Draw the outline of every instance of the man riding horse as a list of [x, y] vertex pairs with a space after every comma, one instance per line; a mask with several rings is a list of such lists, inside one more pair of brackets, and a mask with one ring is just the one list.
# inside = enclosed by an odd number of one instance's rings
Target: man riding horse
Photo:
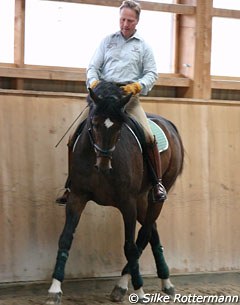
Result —
[[[151, 49], [139, 35], [136, 29], [139, 20], [141, 9], [138, 3], [128, 0], [123, 2], [120, 8], [120, 31], [119, 31], [104, 38], [92, 58], [87, 71], [87, 87], [93, 90], [100, 81], [105, 81], [112, 82], [120, 86], [125, 94], [132, 94], [131, 100], [127, 105], [125, 109], [129, 116], [134, 118], [140, 125], [144, 132], [147, 144], [145, 153], [147, 156], [152, 178], [153, 188], [152, 192], [153, 196], [153, 201], [158, 202], [163, 202], [167, 197], [165, 188], [162, 183], [161, 161], [156, 141], [151, 130], [145, 113], [140, 103], [139, 94], [146, 95], [152, 88], [157, 78], [157, 69], [153, 53]], [[67, 202], [72, 182], [68, 179], [65, 186], [66, 190], [64, 194], [55, 201], [63, 205]], [[69, 157], [71, 160], [71, 154], [76, 137], [76, 130], [69, 142]], [[80, 116], [80, 125], [88, 116], [89, 108], [87, 107]]]

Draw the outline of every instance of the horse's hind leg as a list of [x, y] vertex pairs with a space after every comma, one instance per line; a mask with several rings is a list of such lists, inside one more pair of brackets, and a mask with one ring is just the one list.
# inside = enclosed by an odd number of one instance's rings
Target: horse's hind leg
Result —
[[64, 275], [65, 265], [67, 261], [73, 238], [73, 236], [83, 210], [85, 207], [86, 203], [81, 203], [79, 199], [71, 193], [69, 199], [69, 201], [66, 207], [65, 225], [62, 233], [59, 240], [58, 246], [58, 250], [56, 262], [54, 270], [52, 277], [52, 285], [48, 291], [49, 293], [48, 298], [45, 304], [50, 305], [56, 305], [61, 303], [62, 290], [61, 289], [61, 284], [64, 279]]
[[[167, 294], [173, 297], [175, 294], [174, 286], [171, 282], [169, 278], [169, 269], [164, 257], [162, 244], [161, 246], [156, 224], [155, 222], [152, 227], [151, 237], [149, 241], [151, 245], [152, 252], [154, 257], [157, 270], [158, 277], [162, 280], [162, 291]], [[114, 288], [111, 295], [111, 299], [114, 301], [123, 301], [125, 295], [126, 295], [130, 278], [131, 278], [128, 264], [126, 264], [122, 271], [120, 279], [117, 284]], [[139, 231], [138, 236], [136, 243], [139, 249], [139, 251], [141, 254], [143, 250], [143, 245], [140, 246], [141, 236], [143, 234], [142, 227]]]
[[152, 229], [152, 233], [150, 241], [152, 252], [154, 257], [157, 270], [158, 277], [161, 279], [162, 283], [162, 291], [167, 294], [173, 297], [175, 294], [174, 286], [171, 282], [169, 278], [169, 269], [164, 257], [163, 251], [163, 247], [162, 247], [157, 229], [157, 226], [155, 222]]
[[[153, 225], [160, 213], [162, 208], [162, 204], [155, 204], [149, 203], [147, 212], [147, 216], [145, 211], [144, 211], [143, 215], [146, 215], [146, 217], [140, 219], [138, 214], [138, 219], [142, 226], [138, 232], [138, 236], [136, 242], [137, 247], [139, 256], [141, 255], [143, 251], [146, 247], [148, 243], [151, 239]], [[129, 280], [131, 277], [131, 272], [129, 268], [129, 264], [128, 262], [122, 271], [122, 275], [119, 282], [118, 283], [114, 288], [111, 294], [111, 300], [114, 301], [123, 301], [125, 295], [128, 289], [128, 284]], [[141, 300], [144, 296], [144, 293], [142, 289], [142, 288], [135, 292]]]
[[[135, 239], [135, 235], [137, 216], [137, 212], [136, 205], [134, 200], [130, 201], [130, 199], [121, 211], [123, 217], [125, 230], [125, 238], [124, 251], [128, 264], [128, 268], [131, 278], [132, 284], [135, 291], [141, 291], [143, 283], [142, 277], [141, 277], [139, 269], [139, 265], [138, 260], [140, 256], [140, 253], [136, 244]], [[112, 301], [121, 301], [121, 295], [118, 297], [113, 291], [111, 295]]]

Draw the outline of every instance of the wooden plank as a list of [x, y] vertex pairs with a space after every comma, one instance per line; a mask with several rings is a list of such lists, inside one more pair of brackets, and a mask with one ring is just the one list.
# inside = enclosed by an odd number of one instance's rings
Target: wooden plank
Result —
[[[50, 67], [42, 66], [41, 67], [37, 66], [29, 65], [25, 68], [18, 68], [13, 64], [0, 64], [0, 77], [6, 77], [20, 79], [26, 78], [31, 79], [61, 80], [64, 81], [73, 81], [86, 82], [86, 73], [85, 69], [79, 68]], [[159, 77], [155, 85], [158, 86], [186, 87], [190, 87], [193, 85], [193, 81], [189, 78], [181, 74], [159, 73]], [[211, 76], [211, 89], [240, 90], [240, 78], [236, 77], [229, 77]]]
[[191, 80], [188, 78], [180, 75], [176, 75], [168, 76], [160, 73], [159, 76], [158, 81], [157, 79], [156, 85], [161, 86], [170, 86], [185, 87], [189, 87], [191, 84]]
[[240, 77], [235, 77], [223, 76], [225, 77], [219, 76], [211, 76], [211, 87], [214, 89], [218, 89], [235, 90], [240, 90]]
[[[35, 67], [35, 69], [31, 68], [21, 68], [1, 67], [0, 65], [0, 76], [5, 77], [16, 78], [23, 79], [21, 78], [36, 79], [58, 80], [69, 81], [79, 81], [86, 82], [86, 69], [67, 69], [62, 68], [62, 70], [54, 69], [46, 69], [46, 67], [42, 69]], [[173, 86], [186, 87], [190, 86], [191, 81], [187, 78], [178, 74], [165, 74], [161, 73], [155, 85], [162, 86]]]
[[212, 75], [212, 79], [217, 80], [221, 80], [236, 81], [236, 82], [240, 81], [240, 77], [230, 76], [224, 76]]
[[240, 10], [233, 10], [217, 8], [213, 8], [212, 11], [212, 16], [215, 17], [231, 18], [235, 18], [240, 19]]
[[221, 79], [223, 80], [217, 79], [212, 79], [211, 82], [211, 88], [216, 89], [234, 90], [240, 90], [240, 81], [235, 81], [227, 80]]
[[[174, 13], [179, 14], [194, 14], [195, 12], [195, 7], [190, 5], [169, 4], [163, 3], [150, 2], [146, 1], [141, 1], [140, 3], [143, 10], [157, 11]], [[62, 2], [75, 3], [86, 4], [97, 5], [114, 7], [118, 7], [122, 4], [122, 0], [118, 1], [118, 0], [113, 1], [111, 0], [44, 0], [47, 1], [53, 1]]]
[[[204, 105], [211, 106], [209, 105], [218, 106], [226, 106], [230, 107], [239, 106], [239, 101], [235, 100], [221, 100], [213, 99], [209, 100], [189, 98], [183, 98], [161, 97], [153, 97], [141, 96], [141, 101], [145, 103], [146, 105], [154, 103], [161, 104], [165, 104], [171, 105], [169, 104], [187, 105], [191, 106], [192, 105]], [[0, 96], [8, 96], [6, 95], [15, 96], [24, 96], [43, 97], [68, 98], [75, 99], [79, 100], [79, 98], [86, 99], [87, 95], [86, 93], [81, 93], [59, 92], [41, 91], [27, 90], [3, 89], [0, 89]]]
[[41, 79], [55, 80], [76, 81], [84, 81], [85, 79], [85, 73], [84, 69], [79, 70], [79, 72], [64, 71], [58, 70], [37, 69], [19, 68], [9, 68], [1, 67], [0, 70], [0, 75], [6, 77], [18, 78]]

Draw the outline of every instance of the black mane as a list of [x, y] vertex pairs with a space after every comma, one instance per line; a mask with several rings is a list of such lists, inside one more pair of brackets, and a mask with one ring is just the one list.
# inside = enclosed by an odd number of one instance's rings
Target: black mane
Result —
[[110, 82], [102, 81], [93, 89], [94, 94], [96, 95], [98, 99], [97, 103], [94, 102], [89, 94], [87, 98], [88, 105], [90, 106], [90, 111], [91, 115], [103, 115], [108, 117], [111, 119], [116, 120], [120, 122], [122, 122], [126, 121], [126, 114], [122, 108], [120, 106], [120, 100], [124, 97], [122, 89], [115, 84]]

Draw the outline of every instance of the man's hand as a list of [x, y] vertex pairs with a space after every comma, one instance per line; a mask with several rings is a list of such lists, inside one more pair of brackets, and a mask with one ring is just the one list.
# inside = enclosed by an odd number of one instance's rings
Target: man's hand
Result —
[[141, 91], [142, 87], [140, 83], [136, 82], [134, 83], [128, 84], [124, 86], [121, 87], [126, 94], [134, 93], [132, 94], [135, 95]]
[[97, 80], [93, 81], [90, 85], [90, 88], [93, 89], [99, 84], [97, 83], [101, 83], [100, 82], [99, 80]]

